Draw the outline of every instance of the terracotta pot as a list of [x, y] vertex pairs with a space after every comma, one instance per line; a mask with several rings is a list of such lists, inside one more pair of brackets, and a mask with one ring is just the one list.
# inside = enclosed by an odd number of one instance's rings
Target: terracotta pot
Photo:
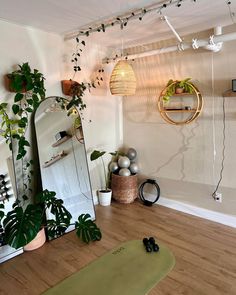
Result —
[[[11, 79], [7, 76], [9, 75], [5, 75], [4, 78], [4, 83], [5, 87], [9, 92], [13, 92], [16, 93], [16, 91], [12, 89], [11, 84]], [[26, 91], [25, 85], [23, 85], [21, 91], [18, 92], [20, 93], [25, 93]]]
[[182, 94], [184, 92], [184, 88], [180, 87], [178, 87], [175, 89], [175, 93], [178, 94]]
[[62, 90], [63, 94], [67, 95], [71, 95], [71, 86], [76, 83], [78, 82], [71, 80], [62, 80], [61, 82]]
[[45, 231], [43, 227], [38, 233], [34, 239], [29, 243], [23, 247], [24, 251], [31, 251], [36, 249], [42, 246], [43, 246], [43, 245], [46, 241]]

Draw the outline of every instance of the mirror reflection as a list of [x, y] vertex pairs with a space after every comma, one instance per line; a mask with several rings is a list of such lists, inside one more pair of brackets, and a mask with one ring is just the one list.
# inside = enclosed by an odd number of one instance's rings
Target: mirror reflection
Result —
[[[4, 138], [0, 138], [0, 204], [4, 204], [5, 209], [4, 210], [6, 215], [10, 211], [11, 211], [13, 203], [15, 202], [17, 193], [16, 186], [14, 167], [12, 154], [9, 149], [6, 143]], [[22, 248], [17, 250], [5, 244], [4, 237], [4, 231], [2, 223], [0, 221], [0, 263], [9, 259], [23, 252]]]
[[[69, 102], [63, 98], [57, 97], [49, 97], [42, 102], [38, 108], [35, 115], [35, 125], [41, 174], [43, 188], [51, 191], [55, 191], [58, 198], [60, 198], [64, 201], [64, 205], [70, 212], [72, 216], [71, 222], [75, 222], [80, 214], [89, 213], [94, 220], [95, 215], [91, 188], [89, 175], [81, 121], [77, 110], [73, 109], [69, 114], [64, 108], [64, 104]], [[47, 211], [47, 219], [50, 219], [50, 213]]]

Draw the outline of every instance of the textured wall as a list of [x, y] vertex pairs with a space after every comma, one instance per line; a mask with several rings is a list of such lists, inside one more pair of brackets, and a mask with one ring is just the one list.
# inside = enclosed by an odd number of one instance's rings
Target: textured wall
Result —
[[[236, 40], [224, 44], [221, 53], [212, 53], [202, 49], [162, 54], [136, 60], [133, 65], [137, 78], [137, 94], [132, 97], [125, 97], [123, 101], [124, 129], [124, 145], [135, 147], [138, 152], [142, 176], [157, 179], [161, 187], [162, 195], [182, 202], [217, 211], [235, 215], [236, 209], [235, 194], [236, 190], [235, 173], [236, 159], [235, 152], [236, 142], [235, 138], [236, 128], [236, 98], [226, 98], [226, 156], [223, 180], [219, 191], [223, 192], [223, 204], [216, 203], [211, 196], [219, 177], [220, 166], [222, 151], [222, 93], [231, 87], [231, 79], [236, 78], [236, 65], [235, 52]], [[181, 79], [190, 76], [202, 93], [204, 100], [204, 107], [201, 116], [195, 121], [189, 125], [175, 126], [166, 123], [161, 117], [157, 108], [157, 100], [160, 92], [170, 78]], [[214, 159], [214, 152], [213, 117], [215, 122], [215, 144], [216, 154]], [[209, 32], [201, 34], [202, 37], [209, 37]], [[129, 52], [137, 52], [140, 48], [133, 48]], [[162, 42], [161, 46], [168, 46], [169, 42]], [[152, 44], [153, 48], [161, 44]], [[192, 40], [189, 36], [184, 40]]]

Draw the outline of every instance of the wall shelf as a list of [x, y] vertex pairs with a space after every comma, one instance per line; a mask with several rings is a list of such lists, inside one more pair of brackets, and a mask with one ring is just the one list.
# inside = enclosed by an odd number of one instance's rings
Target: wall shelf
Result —
[[168, 113], [182, 113], [187, 112], [185, 113], [191, 112], [189, 113], [194, 113], [198, 110], [194, 109], [187, 110], [185, 109], [169, 109], [171, 110], [167, 109], [163, 109], [162, 111], [161, 109], [161, 112]]
[[[174, 108], [170, 107], [168, 108], [167, 104], [164, 100], [163, 97], [165, 97], [168, 87], [172, 86], [178, 82], [174, 81], [173, 83], [165, 87], [161, 92], [158, 101], [158, 107], [160, 114], [165, 121], [171, 124], [176, 125], [181, 125], [190, 123], [196, 119], [200, 114], [202, 110], [203, 106], [203, 100], [202, 96], [200, 92], [192, 83], [188, 83], [188, 86], [192, 88], [192, 93], [187, 93], [175, 94], [170, 97], [170, 102], [173, 98], [174, 101], [179, 103], [181, 105], [179, 106]], [[192, 103], [191, 109], [186, 109], [184, 108], [188, 106], [188, 104], [187, 100], [189, 96], [193, 102]], [[183, 114], [182, 118], [177, 117], [176, 114]]]
[[72, 137], [69, 135], [65, 136], [64, 137], [60, 139], [56, 142], [52, 144], [52, 147], [56, 147], [60, 145], [70, 139]]
[[231, 90], [228, 90], [223, 93], [223, 97], [236, 97], [236, 92], [235, 92]]
[[67, 154], [63, 152], [59, 154], [54, 157], [50, 160], [44, 163], [43, 168], [46, 168], [52, 165], [53, 164], [66, 156], [67, 156]]

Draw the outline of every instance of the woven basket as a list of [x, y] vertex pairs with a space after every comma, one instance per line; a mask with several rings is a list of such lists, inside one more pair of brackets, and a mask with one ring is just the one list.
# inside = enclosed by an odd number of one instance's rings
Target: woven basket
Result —
[[112, 95], [134, 95], [136, 90], [136, 78], [133, 70], [131, 66], [132, 65], [129, 65], [127, 61], [120, 60], [115, 66], [112, 72], [110, 79], [110, 90]]
[[112, 197], [117, 201], [121, 203], [131, 203], [137, 198], [138, 194], [138, 180], [137, 175], [125, 176], [121, 176], [114, 174], [112, 174], [111, 186], [112, 192]]

